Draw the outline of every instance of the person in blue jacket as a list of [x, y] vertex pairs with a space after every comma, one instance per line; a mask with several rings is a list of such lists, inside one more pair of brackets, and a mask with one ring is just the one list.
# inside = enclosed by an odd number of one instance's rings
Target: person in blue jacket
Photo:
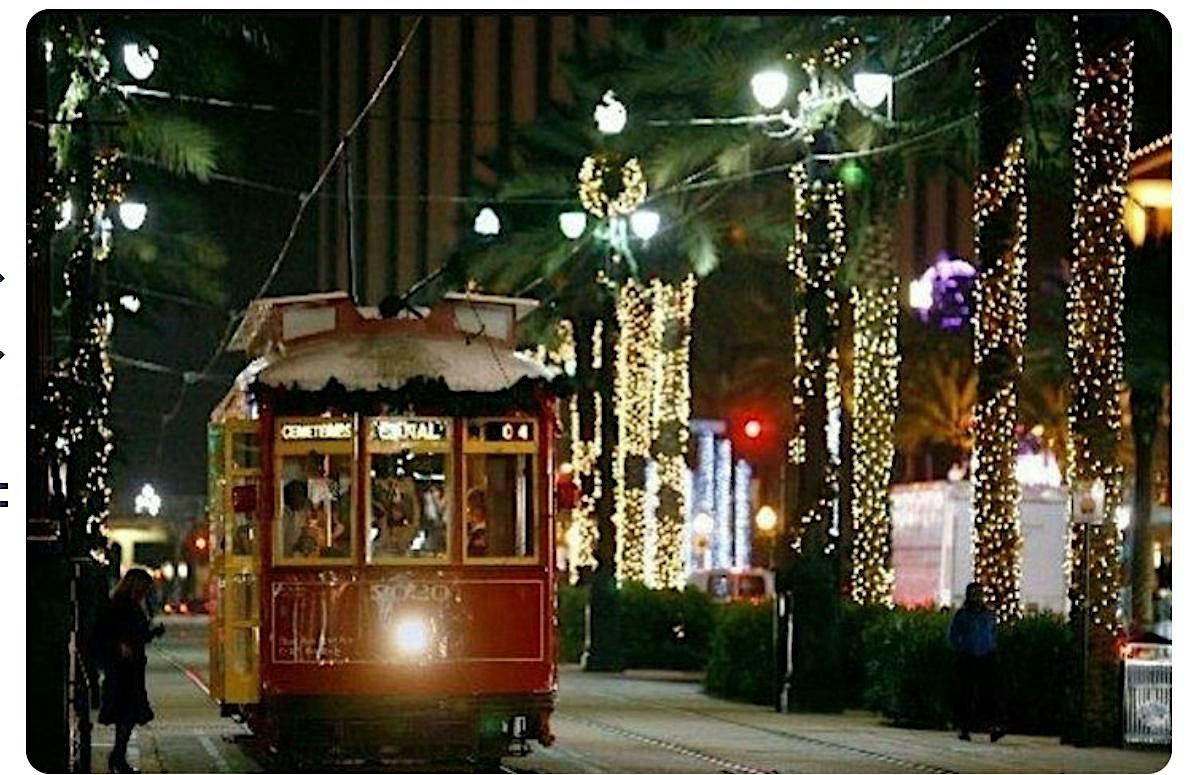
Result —
[[999, 723], [999, 704], [997, 700], [996, 681], [997, 621], [995, 615], [985, 606], [982, 587], [977, 583], [969, 583], [966, 588], [964, 603], [952, 619], [948, 633], [949, 643], [956, 653], [958, 690], [956, 719], [961, 740], [970, 741], [970, 732], [981, 720], [989, 722], [990, 739], [993, 743], [1003, 737], [1004, 732]]

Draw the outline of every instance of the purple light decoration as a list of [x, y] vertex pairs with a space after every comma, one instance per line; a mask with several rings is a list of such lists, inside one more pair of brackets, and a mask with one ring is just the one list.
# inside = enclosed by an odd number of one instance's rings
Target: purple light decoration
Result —
[[910, 304], [918, 313], [923, 322], [932, 323], [947, 331], [955, 331], [962, 327], [971, 317], [971, 298], [977, 272], [974, 267], [956, 254], [944, 250], [938, 254], [933, 264], [921, 276], [910, 283]]

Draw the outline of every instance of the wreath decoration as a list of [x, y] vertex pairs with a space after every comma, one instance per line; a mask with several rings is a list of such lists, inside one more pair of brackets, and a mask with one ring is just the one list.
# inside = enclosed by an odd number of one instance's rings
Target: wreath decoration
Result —
[[616, 173], [614, 160], [607, 155], [597, 154], [585, 158], [578, 174], [580, 200], [584, 208], [596, 218], [628, 215], [643, 203], [647, 194], [647, 184], [640, 161], [633, 156], [618, 166], [618, 185], [608, 183], [608, 177]]

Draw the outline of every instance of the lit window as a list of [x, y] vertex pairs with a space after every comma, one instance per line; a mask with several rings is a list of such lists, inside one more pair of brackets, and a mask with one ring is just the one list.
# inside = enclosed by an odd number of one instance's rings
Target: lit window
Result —
[[532, 420], [513, 419], [469, 420], [465, 449], [464, 515], [465, 521], [465, 554], [468, 559], [489, 558], [531, 558], [536, 556], [536, 502], [535, 477], [536, 425]]
[[453, 515], [449, 419], [406, 417], [388, 417], [369, 420], [368, 449], [368, 560], [373, 562], [447, 559]]

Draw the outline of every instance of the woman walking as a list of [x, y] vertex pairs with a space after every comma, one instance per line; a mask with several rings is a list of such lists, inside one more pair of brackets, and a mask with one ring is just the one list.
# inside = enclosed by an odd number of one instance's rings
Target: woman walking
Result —
[[154, 716], [148, 700], [145, 677], [146, 665], [146, 646], [152, 639], [165, 633], [162, 624], [150, 629], [147, 601], [153, 582], [148, 572], [138, 567], [127, 572], [117, 586], [107, 607], [98, 624], [97, 641], [100, 645], [105, 676], [103, 683], [99, 723], [115, 725], [115, 742], [108, 760], [109, 770], [114, 773], [137, 773], [126, 760], [127, 748], [134, 726], [147, 724]]

